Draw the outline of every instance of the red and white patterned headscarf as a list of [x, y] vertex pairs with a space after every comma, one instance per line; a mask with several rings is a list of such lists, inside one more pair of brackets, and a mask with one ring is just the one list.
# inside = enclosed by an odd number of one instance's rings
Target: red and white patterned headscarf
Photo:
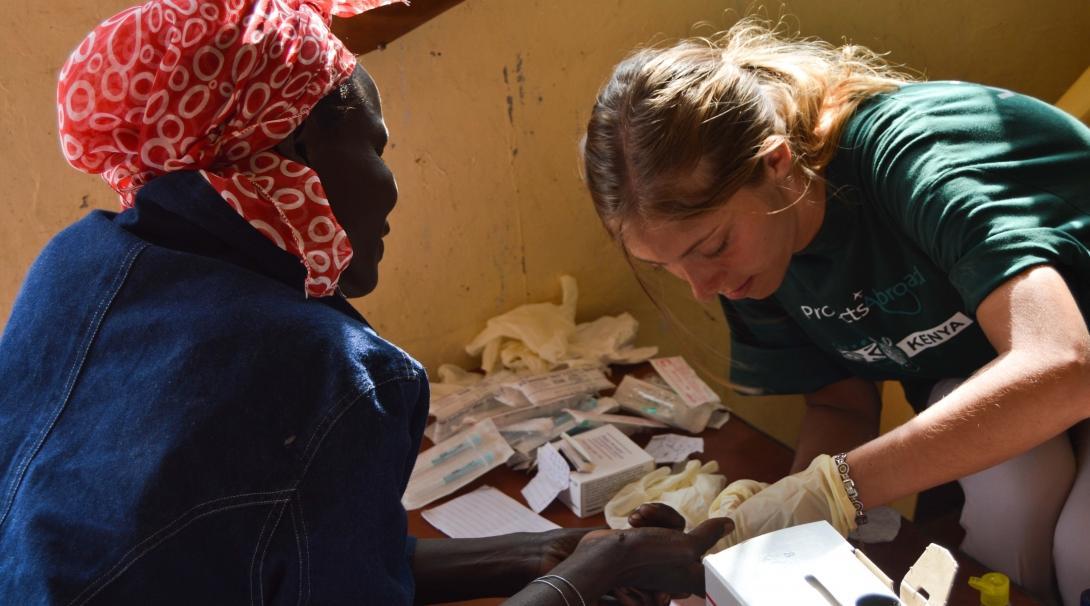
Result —
[[307, 166], [291, 161], [270, 149], [301, 123], [321, 98], [349, 78], [356, 65], [354, 57], [329, 30], [331, 15], [348, 17], [396, 0], [154, 0], [118, 13], [94, 29], [74, 51], [60, 72], [57, 101], [60, 139], [64, 156], [74, 168], [100, 175], [121, 197], [122, 207], [131, 207], [138, 189], [155, 177], [174, 171], [197, 170], [243, 218], [280, 247], [298, 257], [307, 268], [306, 294], [319, 297], [334, 294], [340, 276], [353, 255], [344, 231], [332, 213], [317, 174]]

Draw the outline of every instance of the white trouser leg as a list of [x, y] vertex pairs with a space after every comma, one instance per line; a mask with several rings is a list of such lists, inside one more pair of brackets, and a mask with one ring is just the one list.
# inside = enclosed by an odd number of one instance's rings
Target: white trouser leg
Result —
[[[1054, 600], [1053, 544], [1058, 521], [1068, 499], [1076, 472], [1075, 456], [1068, 435], [1064, 433], [1014, 458], [959, 480], [966, 496], [960, 523], [967, 533], [960, 549], [987, 567], [1005, 573], [1014, 581], [1041, 599]], [[937, 401], [961, 381], [943, 381], [932, 392], [932, 401]]]
[[1077, 471], [1073, 486], [1061, 513], [1056, 528], [1053, 551], [1058, 584], [1065, 606], [1078, 606], [1081, 592], [1090, 588], [1090, 421], [1084, 421], [1068, 432], [1075, 450]]
[[960, 549], [991, 569], [1003, 572], [1034, 595], [1044, 599], [1053, 597], [1053, 539], [1075, 476], [1075, 462], [1069, 439], [1064, 434], [1006, 462], [961, 479], [960, 483], [965, 493], [965, 503], [960, 521], [967, 534]]

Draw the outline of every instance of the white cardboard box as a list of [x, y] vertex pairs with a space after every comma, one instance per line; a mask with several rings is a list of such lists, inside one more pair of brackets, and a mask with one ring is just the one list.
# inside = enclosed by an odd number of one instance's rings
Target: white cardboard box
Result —
[[713, 606], [787, 605], [852, 606], [940, 606], [946, 603], [957, 567], [956, 562], [947, 550], [934, 544], [929, 546], [901, 581], [899, 595], [894, 593], [892, 581], [826, 522], [814, 522], [758, 536], [704, 559], [707, 605]]
[[590, 472], [571, 472], [569, 488], [560, 493], [559, 497], [578, 517], [586, 517], [601, 512], [606, 504], [621, 488], [654, 470], [654, 459], [613, 425], [605, 425], [573, 437], [590, 456], [595, 468]]

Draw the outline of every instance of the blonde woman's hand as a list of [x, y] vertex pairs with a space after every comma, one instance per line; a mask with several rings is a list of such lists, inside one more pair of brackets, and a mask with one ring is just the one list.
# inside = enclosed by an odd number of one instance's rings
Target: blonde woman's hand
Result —
[[717, 548], [722, 549], [765, 533], [801, 524], [823, 520], [828, 522], [845, 537], [855, 526], [855, 511], [841, 481], [832, 457], [824, 454], [814, 459], [806, 470], [786, 477], [744, 500], [729, 515], [734, 521], [734, 529]]

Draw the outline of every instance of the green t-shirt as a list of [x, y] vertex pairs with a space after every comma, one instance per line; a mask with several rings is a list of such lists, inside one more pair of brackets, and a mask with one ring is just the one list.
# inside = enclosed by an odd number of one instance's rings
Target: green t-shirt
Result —
[[955, 82], [910, 84], [864, 102], [845, 127], [837, 153], [827, 170], [827, 211], [815, 240], [793, 257], [783, 285], [767, 300], [722, 301], [732, 332], [732, 382], [765, 393], [807, 393], [851, 375], [871, 380], [901, 380], [914, 406], [918, 408], [937, 379], [968, 376], [997, 355], [975, 320], [975, 310], [992, 290], [1032, 265], [1051, 264], [1064, 274], [1086, 317], [1090, 304], [1090, 129], [1049, 104], [1005, 90]]

